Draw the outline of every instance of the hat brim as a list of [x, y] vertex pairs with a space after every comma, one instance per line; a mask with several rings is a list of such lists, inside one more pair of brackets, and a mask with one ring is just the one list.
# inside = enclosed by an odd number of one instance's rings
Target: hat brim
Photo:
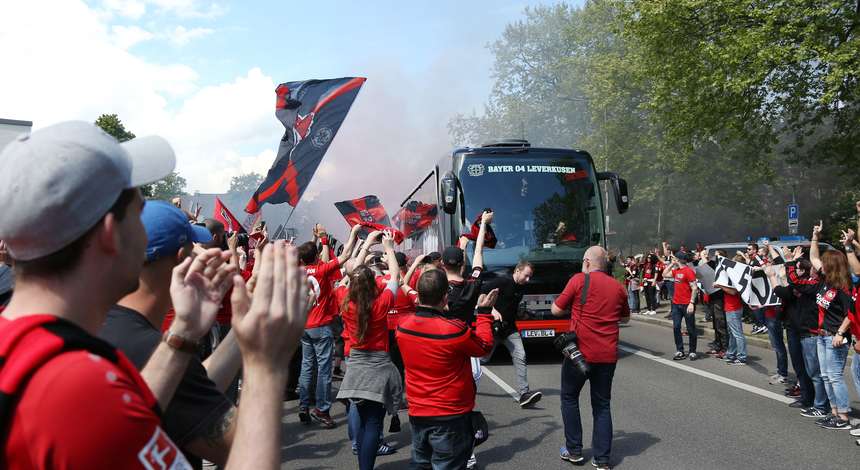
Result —
[[208, 243], [212, 241], [212, 235], [209, 230], [203, 227], [197, 225], [191, 224], [191, 232], [192, 234], [191, 241], [195, 243]]
[[174, 170], [176, 163], [175, 153], [167, 141], [159, 136], [147, 136], [130, 140], [121, 144], [128, 154], [132, 166], [130, 182], [130, 188], [137, 187], [158, 181], [169, 175]]

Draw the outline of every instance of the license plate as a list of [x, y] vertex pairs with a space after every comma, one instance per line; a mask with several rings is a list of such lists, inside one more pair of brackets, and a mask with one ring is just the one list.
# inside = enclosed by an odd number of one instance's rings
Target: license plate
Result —
[[539, 329], [537, 330], [525, 330], [521, 331], [522, 338], [534, 338], [555, 337], [555, 329]]

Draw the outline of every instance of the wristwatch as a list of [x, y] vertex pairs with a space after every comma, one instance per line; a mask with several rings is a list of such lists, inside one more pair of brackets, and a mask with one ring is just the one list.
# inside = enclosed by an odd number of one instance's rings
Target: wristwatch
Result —
[[168, 330], [164, 332], [161, 340], [174, 349], [191, 354], [196, 354], [198, 350], [198, 342], [192, 341], [180, 335], [173, 333]]

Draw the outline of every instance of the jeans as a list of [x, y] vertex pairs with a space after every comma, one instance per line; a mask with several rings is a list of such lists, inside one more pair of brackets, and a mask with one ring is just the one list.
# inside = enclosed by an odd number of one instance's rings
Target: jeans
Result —
[[830, 412], [830, 405], [821, 370], [818, 352], [817, 336], [810, 336], [801, 338], [802, 351], [807, 374], [812, 382], [814, 390], [814, 407], [824, 412]]
[[788, 373], [787, 366], [787, 353], [783, 335], [783, 328], [781, 320], [774, 318], [765, 318], [765, 325], [766, 325], [771, 346], [776, 355], [777, 365], [777, 373], [783, 377], [787, 377]]
[[586, 381], [590, 381], [590, 398], [593, 418], [592, 451], [594, 459], [598, 464], [609, 464], [613, 430], [610, 405], [612, 381], [616, 367], [615, 363], [589, 364], [590, 369], [587, 375], [582, 375], [574, 366], [569, 359], [565, 358], [562, 366], [561, 377], [561, 408], [565, 434], [565, 444], [568, 451], [573, 454], [581, 454], [583, 446], [583, 435], [579, 403], [579, 395]]
[[806, 370], [802, 347], [800, 334], [797, 330], [787, 325], [786, 332], [788, 352], [797, 380], [800, 391], [800, 402], [806, 407], [812, 406], [814, 398], [814, 389], [813, 384]]
[[695, 323], [695, 313], [686, 313], [687, 305], [681, 305], [673, 303], [671, 308], [673, 324], [673, 330], [676, 350], [680, 352], [684, 352], [683, 336], [682, 338], [681, 326], [682, 318], [686, 323], [689, 341], [689, 352], [694, 354], [697, 350], [697, 335]]
[[674, 281], [663, 281], [666, 286], [666, 292], [667, 298], [665, 299], [671, 302], [673, 298], [674, 294]]
[[640, 298], [638, 289], [634, 289], [628, 288], [628, 305], [631, 312], [638, 312], [640, 309]]
[[712, 314], [712, 322], [714, 330], [714, 337], [715, 349], [719, 351], [726, 351], [728, 347], [728, 336], [726, 319], [726, 315], [723, 302], [721, 298], [712, 299], [710, 303]]
[[855, 387], [855, 391], [860, 395], [860, 354], [855, 354], [852, 360], [852, 375]]
[[516, 374], [517, 385], [520, 396], [529, 392], [529, 387], [527, 377], [527, 373], [526, 354], [523, 346], [522, 339], [519, 333], [515, 331], [503, 338], [497, 338], [494, 344], [493, 349], [489, 354], [481, 359], [482, 364], [488, 362], [495, 351], [496, 347], [501, 343], [505, 346], [511, 355]]
[[357, 403], [353, 401], [349, 410], [355, 409], [358, 416], [358, 422], [355, 428], [355, 441], [357, 446], [359, 467], [360, 470], [373, 470], [375, 464], [379, 442], [379, 436], [381, 435], [385, 413], [385, 409], [382, 403], [367, 400], [363, 400]]
[[746, 341], [743, 333], [742, 318], [743, 310], [737, 310], [735, 311], [728, 311], [725, 313], [729, 339], [726, 354], [727, 358], [734, 358], [745, 362], [747, 358]]
[[653, 311], [656, 310], [658, 304], [657, 301], [657, 290], [655, 286], [651, 285], [644, 288], [644, 292], [646, 303], [647, 310]]
[[456, 470], [464, 470], [473, 450], [474, 438], [474, 432], [469, 415], [467, 414], [452, 419], [438, 420], [410, 417], [412, 432], [412, 459], [409, 469]]
[[751, 309], [751, 311], [755, 326], [765, 326], [765, 319], [764, 308], [760, 308], [758, 309]]
[[302, 356], [301, 371], [299, 379], [300, 397], [300, 409], [308, 409], [310, 400], [309, 394], [314, 366], [317, 370], [316, 397], [316, 408], [322, 412], [328, 412], [331, 406], [331, 376], [333, 344], [333, 335], [330, 327], [326, 325], [316, 328], [306, 329], [301, 339], [302, 347]]
[[835, 349], [832, 345], [833, 336], [818, 336], [816, 341], [819, 362], [827, 396], [831, 403], [831, 407], [835, 407], [838, 413], [844, 413], [850, 412], [850, 402], [843, 374], [848, 352], [848, 345], [845, 344]]

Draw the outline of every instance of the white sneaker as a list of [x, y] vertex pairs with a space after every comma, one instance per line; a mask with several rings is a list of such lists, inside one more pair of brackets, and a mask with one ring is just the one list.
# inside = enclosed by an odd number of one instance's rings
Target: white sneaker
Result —
[[476, 457], [474, 453], [473, 452], [471, 456], [468, 460], [466, 466], [467, 469], [474, 469], [477, 463]]
[[860, 424], [859, 424], [857, 425], [856, 425], [851, 429], [850, 434], [851, 436], [860, 437]]

